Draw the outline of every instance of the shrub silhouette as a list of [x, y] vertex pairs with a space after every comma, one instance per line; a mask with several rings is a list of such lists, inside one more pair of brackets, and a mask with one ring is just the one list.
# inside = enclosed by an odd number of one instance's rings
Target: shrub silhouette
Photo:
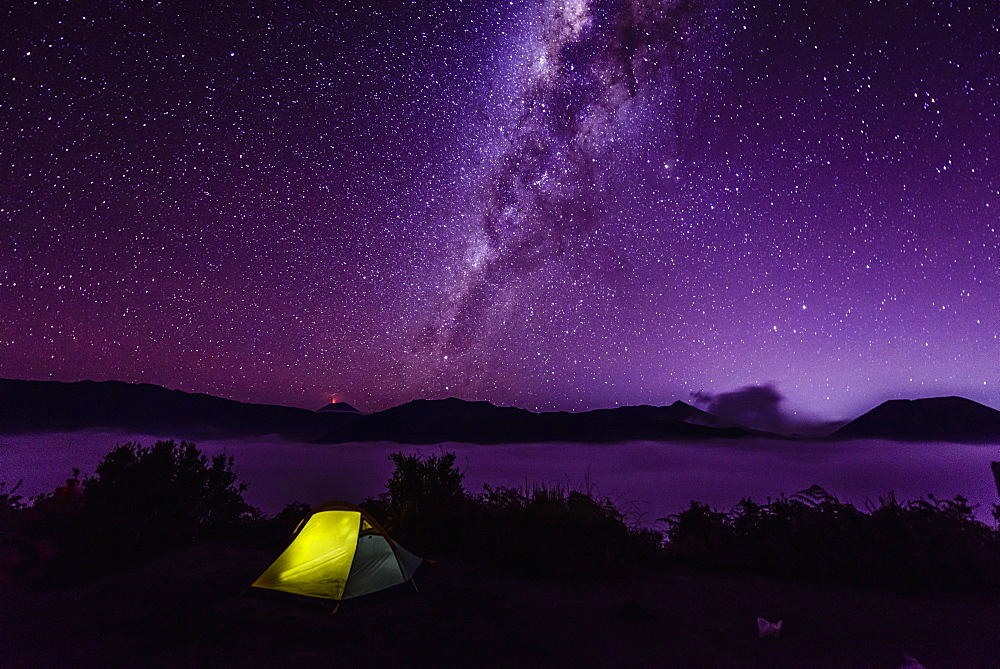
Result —
[[627, 559], [656, 553], [663, 537], [656, 531], [632, 528], [609, 500], [600, 500], [581, 492], [537, 487], [529, 492], [516, 489], [485, 487], [482, 494], [472, 496], [463, 488], [463, 474], [455, 464], [455, 453], [446, 453], [424, 457], [395, 453], [390, 456], [396, 467], [387, 484], [385, 493], [365, 501], [365, 508], [383, 521], [395, 538], [419, 553], [433, 556], [448, 555], [490, 558], [509, 568], [532, 574], [566, 578], [592, 578], [605, 576]]
[[290, 539], [299, 525], [315, 505], [296, 501], [285, 505], [282, 510], [272, 516], [261, 516], [253, 522], [246, 523], [236, 537], [241, 542], [271, 549], [282, 549], [287, 546]]
[[15, 493], [20, 487], [23, 482], [23, 479], [17, 482], [14, 486], [7, 490], [8, 483], [4, 482], [0, 482], [0, 514], [20, 509], [24, 506], [23, 497]]
[[386, 485], [386, 492], [361, 504], [392, 531], [394, 537], [415, 551], [436, 554], [462, 552], [466, 540], [462, 530], [474, 518], [473, 502], [463, 487], [463, 474], [455, 464], [456, 456], [453, 452], [423, 457], [417, 455], [407, 455], [397, 452], [388, 456], [396, 466]]
[[10, 580], [19, 580], [27, 577], [40, 563], [39, 552], [33, 542], [21, 535], [19, 527], [25, 505], [22, 496], [16, 493], [23, 481], [20, 481], [9, 489], [5, 482], [0, 482], [0, 582]]
[[[524, 489], [485, 486], [478, 495], [467, 492], [453, 452], [427, 456], [391, 454], [395, 467], [383, 493], [362, 503], [406, 546], [428, 558], [444, 555], [492, 559], [502, 567], [534, 575], [573, 579], [604, 578], [626, 562], [651, 561], [689, 567], [893, 586], [899, 588], [1000, 587], [1000, 532], [978, 521], [965, 497], [900, 502], [890, 493], [862, 512], [818, 487], [759, 503], [746, 498], [727, 513], [693, 501], [689, 508], [665, 519], [666, 534], [632, 526], [610, 500], [559, 486]], [[266, 517], [242, 499], [246, 486], [237, 481], [232, 456], [204, 456], [193, 443], [161, 440], [148, 449], [134, 442], [116, 446], [81, 485], [78, 471], [52, 494], [38, 496], [27, 506], [15, 487], [0, 486], [0, 565], [5, 573], [32, 571], [39, 560], [35, 539], [61, 547], [48, 573], [58, 579], [76, 579], [100, 573], [194, 542], [227, 538], [282, 545], [311, 506], [295, 502], [273, 517]]]
[[463, 481], [464, 475], [455, 465], [456, 455], [448, 452], [437, 455], [430, 455], [423, 458], [417, 455], [406, 455], [397, 452], [389, 456], [396, 467], [386, 485], [388, 493], [395, 504], [407, 506], [417, 510], [426, 502], [460, 497], [464, 495]]
[[[222, 455], [207, 457], [191, 442], [157, 441], [151, 448], [132, 442], [118, 446], [105, 456], [92, 477], [85, 478], [83, 496], [76, 521], [67, 525], [62, 533], [63, 552], [52, 566], [55, 573], [70, 577], [87, 575], [144, 559], [165, 551], [199, 541], [226, 537], [248, 522], [259, 518], [261, 514], [242, 499], [246, 485], [237, 482], [233, 458]], [[53, 506], [58, 495], [36, 502], [36, 506]]]
[[925, 499], [900, 504], [891, 494], [879, 500], [879, 504], [866, 513], [838, 500], [817, 485], [803, 492], [758, 504], [745, 498], [730, 513], [720, 512], [695, 502], [684, 512], [660, 520], [667, 522], [667, 554], [675, 563], [702, 568], [804, 577], [811, 579], [887, 585], [902, 589], [966, 586], [1000, 586], [1000, 534], [975, 519], [974, 510], [961, 495], [951, 500], [939, 500], [930, 495]]
[[929, 494], [926, 499], [900, 503], [891, 495], [879, 500], [879, 505], [871, 514], [875, 553], [872, 557], [884, 579], [895, 585], [906, 586], [916, 581], [933, 586], [965, 586], [979, 584], [1000, 584], [1000, 539], [998, 533], [975, 519], [974, 510], [963, 496], [940, 500]]
[[158, 441], [154, 446], [147, 448], [133, 442], [118, 446], [108, 454], [96, 468], [95, 476], [85, 479], [84, 510], [93, 515], [111, 517], [139, 532], [145, 527], [156, 527], [158, 532], [172, 535], [179, 543], [190, 542], [205, 533], [236, 524], [253, 516], [255, 511], [242, 498], [247, 484], [238, 483], [233, 467], [234, 459], [221, 454], [207, 458], [193, 443], [182, 441], [179, 445], [172, 441]]
[[660, 520], [669, 523], [666, 535], [672, 555], [680, 562], [695, 564], [711, 564], [727, 554], [735, 542], [735, 534], [726, 514], [711, 509], [708, 505], [692, 501], [689, 509]]
[[516, 489], [486, 487], [477, 499], [484, 542], [492, 555], [519, 571], [551, 577], [588, 580], [605, 578], [627, 561], [647, 558], [657, 553], [663, 536], [658, 532], [631, 527], [625, 521], [624, 516], [609, 499], [598, 499], [589, 494], [556, 486], [552, 488], [536, 486], [530, 493]]

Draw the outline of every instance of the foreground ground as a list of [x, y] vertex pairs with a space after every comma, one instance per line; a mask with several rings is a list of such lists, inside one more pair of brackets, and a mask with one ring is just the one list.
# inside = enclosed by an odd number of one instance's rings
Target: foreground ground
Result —
[[[419, 592], [405, 591], [392, 598], [343, 609], [336, 614], [275, 599], [244, 594], [247, 586], [269, 563], [274, 553], [238, 545], [218, 544], [184, 550], [101, 580], [69, 588], [48, 588], [0, 582], [0, 665], [21, 667], [208, 666], [541, 666], [900, 667], [909, 655], [928, 667], [1000, 667], [1000, 600], [983, 594], [926, 594], [911, 597], [880, 590], [809, 584], [779, 579], [636, 569], [603, 583], [578, 584], [533, 580], [499, 572], [483, 563], [442, 560], [420, 571]], [[758, 638], [756, 617], [784, 621], [781, 638]]]

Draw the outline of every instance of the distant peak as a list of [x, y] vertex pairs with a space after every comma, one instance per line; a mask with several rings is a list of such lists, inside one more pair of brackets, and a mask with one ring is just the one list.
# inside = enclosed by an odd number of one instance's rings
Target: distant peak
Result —
[[335, 402], [331, 402], [317, 410], [318, 413], [334, 412], [345, 413], [361, 413], [354, 407], [347, 402], [337, 401]]
[[849, 438], [872, 437], [909, 441], [930, 441], [989, 442], [1000, 438], [1000, 411], [996, 410], [963, 397], [950, 396], [912, 400], [900, 399], [886, 401], [846, 425], [832, 435], [835, 438]]

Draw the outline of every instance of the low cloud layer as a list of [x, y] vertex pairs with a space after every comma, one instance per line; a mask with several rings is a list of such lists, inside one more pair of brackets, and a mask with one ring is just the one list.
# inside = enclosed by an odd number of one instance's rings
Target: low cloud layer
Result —
[[[681, 443], [659, 442], [629, 442], [615, 445], [560, 443], [539, 444], [408, 446], [387, 442], [333, 445], [304, 444], [264, 438], [200, 440], [197, 445], [208, 455], [223, 453], [233, 456], [239, 480], [249, 484], [246, 499], [269, 513], [276, 513], [293, 500], [317, 504], [337, 498], [357, 502], [383, 491], [393, 467], [388, 455], [393, 452], [429, 455], [445, 450], [456, 453], [467, 490], [475, 492], [487, 483], [493, 486], [562, 485], [609, 497], [637, 521], [656, 526], [655, 519], [682, 511], [694, 499], [726, 511], [746, 496], [759, 500], [783, 493], [791, 494], [815, 484], [860, 508], [892, 489], [901, 500], [919, 499], [931, 491], [942, 498], [962, 494], [972, 501], [982, 522], [992, 522], [989, 512], [997, 495], [984, 447], [979, 445], [858, 440], [834, 443], [757, 439]], [[24, 478], [20, 493], [29, 496], [54, 490], [76, 466], [88, 474], [115, 444], [134, 440], [149, 446], [159, 437], [118, 432], [79, 432], [54, 434], [0, 435], [0, 479], [11, 485]]]

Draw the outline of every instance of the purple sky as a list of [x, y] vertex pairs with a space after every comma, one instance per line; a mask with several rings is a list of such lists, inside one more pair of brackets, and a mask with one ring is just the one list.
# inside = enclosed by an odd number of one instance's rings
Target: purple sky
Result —
[[537, 409], [576, 409], [670, 401], [770, 383], [794, 411], [822, 418], [852, 417], [888, 398], [955, 394], [1000, 407], [1000, 152], [998, 16], [992, 3], [795, 1], [756, 4], [695, 0], [682, 8], [651, 0], [138, 3], [15, 1], [0, 13], [0, 377], [147, 382], [242, 400], [315, 408], [335, 395], [369, 411], [419, 397], [457, 396]]

